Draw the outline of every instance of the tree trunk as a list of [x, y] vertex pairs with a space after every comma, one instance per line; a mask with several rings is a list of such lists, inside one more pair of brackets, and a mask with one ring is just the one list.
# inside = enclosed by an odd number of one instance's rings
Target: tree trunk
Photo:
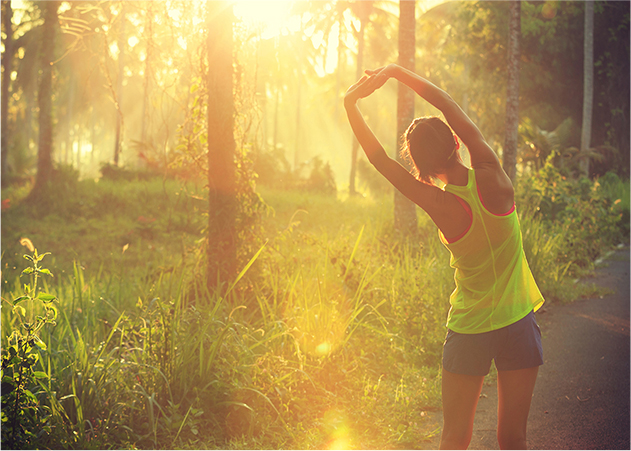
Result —
[[232, 4], [224, 1], [207, 1], [208, 19], [208, 146], [209, 223], [208, 248], [208, 287], [216, 287], [217, 281], [225, 281], [235, 273], [236, 263], [236, 235], [235, 228], [236, 206], [236, 186], [234, 118], [233, 77], [233, 13]]
[[273, 146], [274, 152], [277, 148], [278, 142], [278, 132], [279, 116], [280, 94], [281, 87], [279, 82], [277, 80], [276, 91], [275, 105], [274, 118], [273, 141]]
[[120, 27], [118, 39], [118, 46], [119, 50], [118, 61], [119, 70], [118, 77], [117, 98], [115, 103], [117, 112], [115, 141], [114, 156], [113, 160], [115, 165], [118, 166], [121, 151], [122, 131], [123, 126], [122, 103], [122, 96], [124, 72], [124, 58], [126, 41], [125, 34], [125, 2], [121, 2], [120, 22]]
[[1, 124], [0, 128], [1, 132], [1, 173], [0, 178], [2, 186], [6, 186], [7, 182], [8, 154], [8, 140], [9, 136], [8, 121], [8, 110], [11, 73], [13, 69], [13, 62], [14, 54], [12, 17], [13, 13], [10, 0], [8, 1], [2, 1], [2, 19], [6, 38], [3, 40], [4, 48], [2, 55], [2, 66], [3, 70], [1, 92], [1, 111], [0, 116]]
[[[336, 83], [336, 99], [340, 99], [341, 83], [342, 64], [343, 58], [343, 50], [344, 46], [343, 41], [342, 32], [344, 25], [344, 15], [343, 17], [344, 8], [340, 6], [340, 2], [337, 3], [338, 25], [339, 31], [338, 35], [337, 58]], [[338, 123], [339, 118], [340, 104], [342, 102], [336, 101], [335, 104], [335, 114], [334, 112], [335, 123]]]
[[65, 165], [72, 165], [73, 157], [73, 145], [75, 133], [74, 134], [73, 109], [75, 98], [75, 88], [76, 84], [72, 72], [69, 77], [69, 81], [67, 105], [67, 115], [65, 120], [66, 126], [66, 130], [65, 149], [63, 161]]
[[39, 115], [39, 139], [36, 182], [31, 195], [38, 196], [44, 192], [52, 174], [53, 168], [52, 160], [53, 148], [52, 92], [52, 81], [55, 44], [55, 35], [58, 24], [58, 1], [50, 1], [40, 4], [44, 9], [44, 22], [42, 32], [41, 57], [41, 75], [38, 93]]
[[96, 114], [94, 106], [92, 106], [91, 111], [91, 136], [90, 140], [91, 144], [90, 163], [93, 167], [94, 165], [96, 149]]
[[149, 101], [150, 81], [150, 61], [152, 53], [153, 37], [153, 2], [148, 2], [148, 9], [146, 12], [145, 24], [146, 36], [146, 48], [144, 76], [143, 94], [143, 101], [141, 121], [141, 132], [140, 141], [142, 146], [146, 148], [147, 132], [147, 108]]
[[[368, 21], [370, 14], [370, 10], [372, 7], [372, 1], [362, 1], [358, 3], [359, 10], [360, 28], [357, 35], [358, 43], [358, 50], [356, 74], [356, 80], [360, 79], [364, 70], [363, 65], [365, 41], [365, 26]], [[349, 185], [349, 194], [353, 195], [357, 194], [355, 189], [357, 153], [358, 154], [359, 142], [353, 133], [351, 151], [351, 167]]]
[[81, 156], [82, 148], [82, 135], [81, 130], [82, 128], [80, 124], [75, 124], [73, 127], [73, 133], [76, 137], [77, 147], [77, 156], [76, 158], [77, 172], [80, 178], [81, 171], [81, 167], [82, 161], [81, 163], [82, 154]]
[[521, 20], [521, 9], [520, 0], [511, 0], [510, 5], [509, 38], [508, 51], [508, 76], [506, 100], [505, 139], [503, 154], [503, 169], [512, 181], [515, 182], [518, 139], [519, 111], [519, 70], [520, 48]]
[[581, 162], [580, 166], [583, 173], [588, 176], [589, 174], [589, 158], [586, 157], [587, 152], [591, 145], [592, 113], [593, 109], [593, 70], [594, 66], [593, 57], [593, 42], [594, 28], [593, 24], [594, 16], [594, 5], [593, 0], [586, 0], [585, 5], [584, 30], [584, 57], [583, 108], [581, 138], [580, 150], [584, 158]]
[[[399, 0], [399, 52], [398, 65], [415, 72], [415, 1]], [[395, 189], [394, 200], [394, 227], [405, 236], [415, 236], [417, 232], [417, 221], [415, 204], [405, 197], [399, 191]], [[414, 118], [414, 108], [415, 92], [399, 82], [398, 88], [397, 109], [397, 137], [400, 138]], [[409, 170], [409, 165], [401, 157], [397, 148], [396, 159]]]
[[296, 120], [295, 125], [295, 139], [294, 162], [294, 170], [297, 171], [300, 163], [300, 157], [299, 150], [303, 145], [300, 140], [301, 136], [301, 115], [302, 107], [301, 103], [302, 77], [303, 75], [299, 69], [296, 74], [297, 78], [297, 95], [295, 116]]
[[[297, 91], [296, 110], [295, 115], [296, 119], [295, 126], [295, 138], [294, 161], [294, 166], [293, 164], [294, 172], [298, 170], [300, 159], [299, 150], [303, 145], [300, 140], [301, 136], [301, 113], [302, 109], [301, 100], [302, 81], [303, 77], [302, 68], [303, 55], [297, 55], [298, 66], [296, 72], [296, 86]], [[303, 16], [301, 13], [300, 18], [300, 31], [299, 36], [302, 36], [303, 30]]]

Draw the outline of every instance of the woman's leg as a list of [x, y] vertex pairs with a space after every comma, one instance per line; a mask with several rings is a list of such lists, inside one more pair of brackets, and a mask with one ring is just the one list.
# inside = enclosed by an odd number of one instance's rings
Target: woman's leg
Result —
[[539, 366], [531, 368], [509, 371], [498, 371], [498, 428], [497, 435], [500, 449], [527, 449], [526, 433], [527, 429], [527, 421]]
[[455, 374], [443, 369], [442, 374], [442, 393], [443, 415], [444, 419], [440, 445], [440, 449], [466, 449], [471, 439], [475, 412], [483, 384], [484, 376], [475, 376]]

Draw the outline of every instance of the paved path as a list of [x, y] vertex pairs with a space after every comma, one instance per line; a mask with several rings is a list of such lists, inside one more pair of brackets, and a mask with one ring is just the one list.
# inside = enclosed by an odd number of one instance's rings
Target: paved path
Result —
[[[609, 294], [600, 297], [578, 300], [569, 304], [546, 306], [545, 311], [536, 315], [542, 331], [545, 364], [541, 367], [532, 402], [528, 430], [528, 445], [532, 449], [630, 449], [630, 353], [629, 318], [630, 302], [629, 249], [621, 249], [609, 256], [591, 281], [609, 289]], [[499, 449], [496, 435], [497, 407], [497, 393], [495, 384], [485, 384], [476, 413], [473, 438], [469, 449]], [[439, 445], [436, 438], [431, 445], [435, 448]]]

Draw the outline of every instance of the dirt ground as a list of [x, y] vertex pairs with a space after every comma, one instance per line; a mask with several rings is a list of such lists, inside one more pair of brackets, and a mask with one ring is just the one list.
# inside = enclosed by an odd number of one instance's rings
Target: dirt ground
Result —
[[[577, 300], [569, 304], [545, 306], [544, 311], [536, 315], [542, 331], [545, 363], [540, 369], [531, 407], [528, 428], [528, 445], [530, 449], [630, 449], [630, 299], [629, 248], [624, 248], [610, 254], [599, 266], [592, 279], [587, 281], [607, 288], [607, 295]], [[489, 378], [485, 385], [477, 408], [473, 436], [469, 449], [498, 449], [496, 434], [497, 410], [497, 393], [495, 384]], [[431, 449], [438, 449], [439, 438], [435, 437], [431, 444], [427, 443]], [[441, 412], [437, 412], [436, 419], [440, 423]]]

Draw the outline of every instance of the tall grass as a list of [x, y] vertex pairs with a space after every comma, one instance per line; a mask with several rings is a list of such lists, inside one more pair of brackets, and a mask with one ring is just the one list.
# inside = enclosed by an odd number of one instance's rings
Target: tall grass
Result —
[[[54, 424], [41, 446], [93, 448], [313, 448], [342, 447], [373, 448], [411, 447], [438, 431], [427, 414], [440, 404], [440, 359], [449, 295], [454, 286], [449, 257], [428, 217], [419, 211], [420, 242], [410, 243], [397, 236], [391, 222], [392, 198], [351, 198], [341, 200], [330, 196], [261, 190], [272, 212], [264, 222], [266, 244], [251, 254], [238, 275], [220, 291], [210, 291], [204, 277], [203, 259], [191, 252], [198, 237], [200, 206], [185, 190], [161, 183], [135, 182], [124, 185], [90, 185], [82, 194], [88, 204], [109, 195], [109, 203], [122, 207], [120, 219], [92, 208], [84, 220], [93, 224], [104, 218], [128, 231], [112, 240], [102, 236], [103, 229], [87, 227], [79, 239], [74, 230], [45, 217], [46, 233], [23, 219], [29, 215], [18, 207], [9, 218], [10, 229], [3, 233], [3, 265], [14, 265], [12, 244], [4, 238], [27, 234], [43, 250], [50, 228], [59, 248], [57, 277], [44, 288], [58, 298], [59, 320], [41, 335], [47, 346], [38, 362], [48, 376], [40, 401], [47, 406]], [[557, 296], [570, 274], [561, 234], [532, 211], [521, 215], [525, 252], [545, 295]], [[17, 297], [21, 281], [11, 272], [3, 272], [3, 300]], [[11, 309], [2, 309], [2, 344], [17, 325]], [[155, 222], [138, 222], [138, 210]], [[28, 224], [21, 232], [17, 224]]]

